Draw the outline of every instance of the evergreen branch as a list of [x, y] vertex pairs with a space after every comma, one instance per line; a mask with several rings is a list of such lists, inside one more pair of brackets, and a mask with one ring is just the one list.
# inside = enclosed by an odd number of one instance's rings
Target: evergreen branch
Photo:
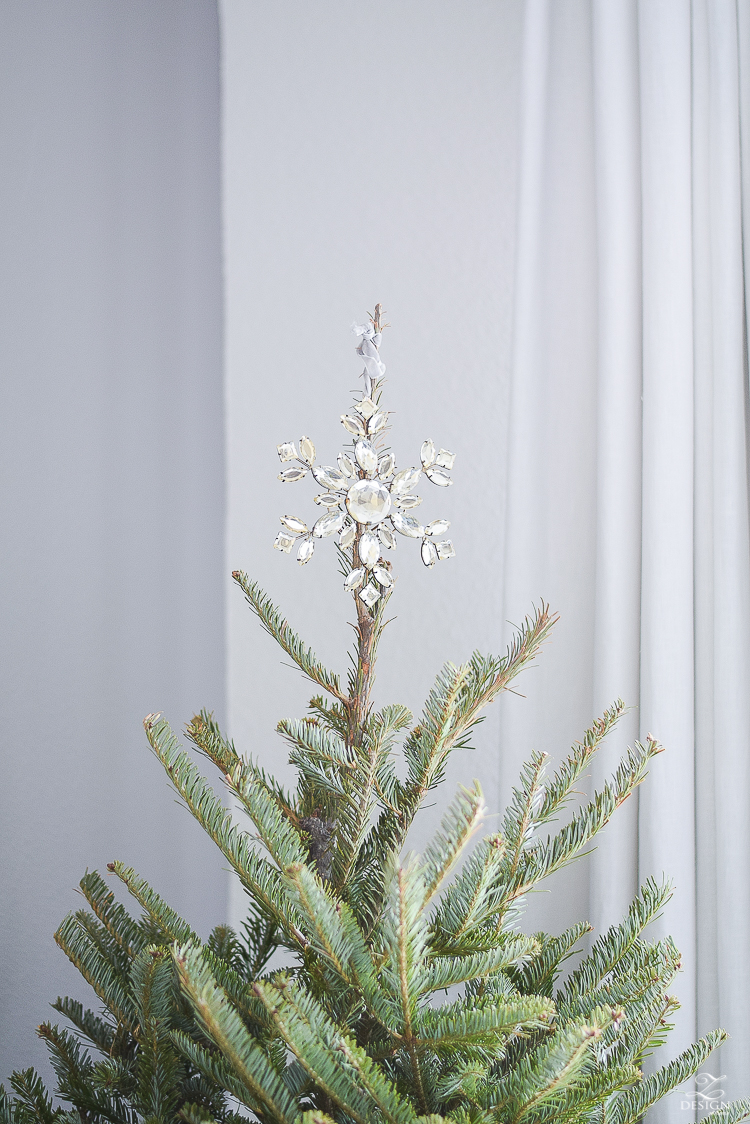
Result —
[[611, 1124], [631, 1124], [640, 1119], [651, 1106], [697, 1072], [713, 1051], [727, 1039], [726, 1031], [716, 1029], [691, 1046], [666, 1066], [643, 1080], [627, 1092], [615, 1098], [610, 1104], [608, 1113]]
[[130, 867], [119, 861], [107, 864], [107, 868], [120, 879], [134, 898], [138, 901], [167, 942], [199, 942], [199, 938], [185, 921], [163, 901], [156, 891]]
[[532, 959], [539, 950], [538, 942], [531, 938], [520, 935], [493, 948], [464, 955], [456, 955], [431, 957], [428, 962], [428, 972], [422, 994], [453, 986], [471, 980], [481, 979], [490, 974], [513, 967], [520, 967]]
[[436, 1010], [424, 1009], [419, 1013], [418, 1032], [413, 1040], [418, 1050], [427, 1047], [438, 1052], [460, 1050], [473, 1046], [495, 1046], [499, 1040], [519, 1033], [548, 1028], [555, 1014], [555, 1004], [545, 997], [520, 996], [512, 1002], [500, 1005], [485, 1004], [468, 1007], [464, 999]]
[[85, 1008], [80, 1002], [66, 997], [59, 997], [51, 1006], [70, 1020], [77, 1029], [98, 1049], [105, 1054], [110, 1053], [115, 1039], [115, 1029], [112, 1025]]
[[265, 1118], [265, 1105], [261, 1100], [253, 1095], [230, 1067], [229, 1062], [225, 1060], [222, 1054], [212, 1052], [200, 1045], [183, 1030], [171, 1030], [170, 1036], [177, 1050], [188, 1062], [212, 1084], [226, 1091], [239, 1102], [252, 1110], [261, 1119]]
[[433, 922], [432, 944], [434, 948], [446, 953], [457, 953], [467, 944], [475, 944], [477, 936], [480, 943], [494, 947], [497, 938], [483, 930], [485, 923], [496, 914], [501, 898], [499, 879], [505, 858], [505, 843], [501, 835], [495, 834], [480, 841], [459, 875], [443, 894]]
[[211, 837], [230, 863], [251, 895], [257, 908], [276, 921], [296, 947], [304, 943], [290, 910], [279, 872], [262, 859], [249, 844], [247, 835], [239, 831], [232, 822], [231, 812], [225, 807], [185, 753], [180, 751], [178, 743], [167, 722], [155, 714], [147, 717], [144, 724], [150, 744], [164, 766], [174, 787], [194, 816]]
[[180, 1098], [180, 1080], [183, 1075], [183, 1067], [174, 1049], [169, 1032], [169, 1022], [175, 1006], [175, 982], [172, 960], [167, 950], [153, 946], [139, 953], [133, 966], [132, 978], [139, 1020], [136, 1074], [137, 1085], [133, 1099], [141, 1116], [155, 1124], [171, 1124]]
[[52, 1101], [40, 1076], [32, 1067], [22, 1071], [16, 1071], [11, 1074], [10, 1081], [11, 1086], [19, 1097], [20, 1101], [27, 1109], [32, 1118], [40, 1124], [54, 1124], [57, 1116], [53, 1108]]
[[573, 954], [575, 946], [584, 935], [593, 930], [588, 922], [578, 922], [559, 936], [551, 938], [545, 934], [536, 934], [540, 944], [539, 953], [525, 964], [513, 972], [512, 977], [520, 991], [526, 994], [542, 994], [551, 996], [555, 980], [564, 961]]
[[621, 924], [612, 927], [596, 941], [590, 953], [574, 972], [568, 978], [557, 998], [559, 1009], [572, 1016], [578, 1013], [582, 999], [593, 991], [624, 957], [647, 925], [656, 918], [673, 893], [669, 883], [658, 884], [650, 877], [641, 888], [639, 894], [630, 906], [627, 917]]
[[255, 767], [240, 760], [234, 767], [229, 777], [232, 792], [242, 804], [255, 825], [266, 849], [281, 870], [291, 864], [304, 861], [306, 856], [299, 833], [264, 786], [258, 783]]
[[293, 1099], [280, 1076], [272, 1066], [265, 1053], [248, 1031], [223, 990], [217, 983], [207, 966], [200, 948], [194, 945], [176, 946], [173, 953], [182, 988], [189, 999], [201, 1026], [210, 1039], [214, 1042], [253, 1101], [259, 1103], [280, 1124], [291, 1124], [295, 1115]]
[[114, 894], [96, 871], [85, 873], [79, 884], [83, 893], [94, 912], [109, 933], [130, 959], [134, 958], [146, 944], [146, 938], [136, 921], [130, 916], [122, 905], [115, 900]]
[[740, 1099], [729, 1103], [703, 1117], [700, 1124], [736, 1124], [750, 1117], [750, 1099]]
[[[111, 1124], [137, 1124], [137, 1113], [127, 1104], [126, 1095], [121, 1082], [107, 1083], [104, 1087], [96, 1080], [97, 1074], [87, 1051], [83, 1051], [80, 1045], [70, 1033], [45, 1023], [38, 1028], [37, 1034], [48, 1046], [52, 1065], [58, 1078], [58, 1096], [73, 1103], [83, 1121], [91, 1119], [107, 1121]], [[131, 1075], [127, 1073], [126, 1084]]]
[[622, 700], [618, 699], [611, 707], [606, 710], [601, 718], [597, 718], [586, 732], [581, 742], [574, 745], [569, 755], [546, 786], [544, 794], [536, 819], [539, 824], [546, 822], [555, 816], [562, 808], [573, 792], [573, 786], [588, 766], [605, 738], [623, 715], [626, 709]]
[[244, 592], [247, 602], [260, 621], [262, 626], [294, 661], [306, 677], [313, 681], [342, 703], [347, 702], [347, 697], [342, 693], [338, 676], [328, 671], [319, 661], [310, 648], [304, 644], [282, 616], [265, 593], [241, 571], [234, 571], [232, 577]]
[[265, 1004], [284, 1040], [317, 1086], [357, 1124], [370, 1124], [372, 1106], [389, 1124], [416, 1124], [416, 1114], [408, 1102], [400, 1097], [393, 1086], [362, 1049], [327, 1017], [322, 1007], [307, 993], [282, 978], [275, 985], [256, 983], [255, 990]]
[[130, 1031], [134, 1029], [136, 1022], [136, 1015], [132, 1001], [118, 975], [101, 951], [95, 946], [89, 934], [75, 915], [68, 915], [55, 933], [54, 938], [56, 942], [110, 1010], [117, 1020]]
[[476, 780], [472, 789], [461, 786], [442, 821], [440, 830], [428, 846], [423, 858], [422, 871], [425, 887], [425, 905], [434, 897], [444, 880], [453, 868], [479, 826], [486, 811], [480, 785]]

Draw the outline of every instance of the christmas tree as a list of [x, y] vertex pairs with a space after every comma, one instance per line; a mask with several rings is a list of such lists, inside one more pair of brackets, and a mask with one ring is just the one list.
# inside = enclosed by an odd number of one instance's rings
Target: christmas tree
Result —
[[[440, 670], [417, 725], [404, 705], [373, 706], [371, 694], [376, 656], [396, 578], [389, 558], [399, 536], [417, 540], [426, 568], [453, 556], [446, 520], [419, 523], [415, 488], [423, 475], [436, 487], [450, 487], [454, 455], [425, 440], [418, 466], [399, 470], [384, 443], [390, 419], [383, 403], [382, 311], [378, 305], [368, 324], [357, 328], [365, 388], [341, 420], [352, 440], [334, 466], [319, 466], [310, 439], [278, 446], [284, 485], [313, 478], [321, 511], [313, 525], [286, 515], [274, 545], [306, 565], [320, 540], [334, 537], [345, 589], [356, 607], [356, 643], [346, 681], [322, 665], [260, 588], [239, 571], [233, 575], [256, 618], [315, 687], [307, 717], [278, 723], [298, 776], [296, 791], [287, 792], [253, 760], [240, 754], [205, 711], [191, 719], [186, 737], [217, 771], [252, 825], [245, 831], [158, 714], [145, 719], [147, 737], [180, 798], [218, 847], [247, 892], [248, 914], [241, 933], [220, 925], [204, 943], [148, 884], [121, 861], [107, 867], [136, 903], [140, 916], [129, 914], [99, 873], [87, 873], [79, 883], [89, 906], [67, 916], [54, 937], [99, 998], [98, 1012], [66, 997], [52, 1005], [71, 1027], [40, 1025], [57, 1076], [56, 1103], [33, 1068], [15, 1073], [0, 1094], [0, 1115], [6, 1124], [234, 1123], [252, 1117], [268, 1124], [410, 1124], [572, 1121], [630, 1124], [697, 1071], [725, 1035], [715, 1030], [656, 1073], [644, 1077], [641, 1063], [665, 1039], [677, 1002], [668, 992], [681, 963], [671, 939], [648, 941], [643, 932], [670, 897], [669, 885], [646, 881], [624, 920], [602, 935], [567, 976], [562, 968], [590, 928], [584, 921], [558, 935], [522, 933], [523, 901], [540, 883], [579, 855], [644, 779], [651, 758], [662, 750], [653, 738], [629, 750], [609, 782], [582, 806], [570, 807], [575, 785], [625, 709], [619, 700], [597, 720], [552, 775], [541, 752], [526, 763], [498, 833], [478, 837], [485, 810], [479, 784], [459, 789], [424, 855], [403, 857], [406, 836], [425, 798], [443, 782], [449, 754], [466, 747], [483, 710], [536, 657], [555, 620], [543, 604], [523, 622], [505, 656], [480, 655]], [[712, 1124], [731, 1124], [750, 1116], [750, 1101], [739, 1101], [705, 1117]]]

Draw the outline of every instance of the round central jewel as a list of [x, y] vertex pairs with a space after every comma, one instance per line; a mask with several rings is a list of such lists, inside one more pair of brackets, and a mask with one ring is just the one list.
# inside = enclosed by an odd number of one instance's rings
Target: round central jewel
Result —
[[391, 506], [391, 497], [388, 488], [377, 480], [365, 480], [357, 481], [349, 490], [346, 499], [346, 505], [351, 516], [359, 523], [376, 523], [382, 520], [389, 514]]

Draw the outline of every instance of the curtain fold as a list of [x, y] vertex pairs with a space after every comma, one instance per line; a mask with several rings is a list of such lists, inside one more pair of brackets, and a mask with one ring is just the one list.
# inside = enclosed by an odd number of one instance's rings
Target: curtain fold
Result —
[[[748, 407], [743, 222], [747, 236], [749, 168], [748, 11], [734, 0], [570, 0], [564, 5], [528, 0], [526, 8], [513, 361], [510, 416], [504, 616], [514, 620], [541, 590], [561, 612], [561, 648], [531, 692], [531, 711], [509, 701], [503, 710], [502, 733], [514, 763], [532, 744], [546, 749], [575, 716], [582, 726], [620, 694], [631, 707], [613, 748], [652, 732], [666, 747], [636, 799], [619, 812], [576, 884], [578, 895], [587, 879], [589, 914], [598, 931], [622, 916], [635, 889], [648, 875], [673, 879], [676, 893], [653, 932], [675, 936], [684, 968], [673, 988], [682, 1003], [670, 1041], [649, 1064], [655, 1067], [716, 1024], [727, 1027], [732, 1039], [705, 1068], [718, 1077], [727, 1098], [747, 1094], [750, 1021], [747, 1009], [750, 924], [750, 744], [750, 535], [748, 529]], [[690, 1118], [685, 1099], [675, 1095], [655, 1114], [658, 1120]], [[615, 752], [607, 751], [592, 773], [595, 786], [611, 771]], [[530, 433], [536, 438], [535, 456], [528, 455]]]

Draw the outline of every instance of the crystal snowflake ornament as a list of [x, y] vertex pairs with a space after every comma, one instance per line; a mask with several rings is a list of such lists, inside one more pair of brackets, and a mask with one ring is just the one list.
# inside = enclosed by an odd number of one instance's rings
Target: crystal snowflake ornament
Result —
[[381, 310], [378, 304], [368, 325], [354, 325], [353, 330], [361, 339], [357, 351], [364, 359], [364, 392], [349, 412], [341, 415], [342, 425], [351, 438], [351, 445], [337, 455], [336, 467], [316, 464], [316, 448], [308, 436], [276, 446], [280, 461], [291, 466], [283, 469], [277, 478], [284, 483], [296, 483], [310, 476], [323, 491], [313, 498], [322, 513], [310, 526], [295, 515], [281, 516], [282, 527], [273, 544], [275, 548], [289, 554], [298, 542], [296, 557], [301, 566], [311, 561], [317, 540], [335, 536], [351, 567], [343, 586], [371, 610], [384, 593], [390, 590], [394, 580], [389, 562], [384, 559], [383, 550], [395, 550], [398, 535], [421, 541], [421, 559], [427, 568], [456, 554], [451, 540], [441, 538], [449, 529], [449, 521], [439, 518], [425, 525], [412, 513], [423, 500], [414, 492], [423, 475], [441, 489], [450, 486], [455, 455], [426, 439], [420, 449], [420, 466], [397, 470], [394, 454], [381, 448], [388, 423], [388, 412], [381, 407], [382, 381], [385, 369], [378, 352], [382, 336]]

